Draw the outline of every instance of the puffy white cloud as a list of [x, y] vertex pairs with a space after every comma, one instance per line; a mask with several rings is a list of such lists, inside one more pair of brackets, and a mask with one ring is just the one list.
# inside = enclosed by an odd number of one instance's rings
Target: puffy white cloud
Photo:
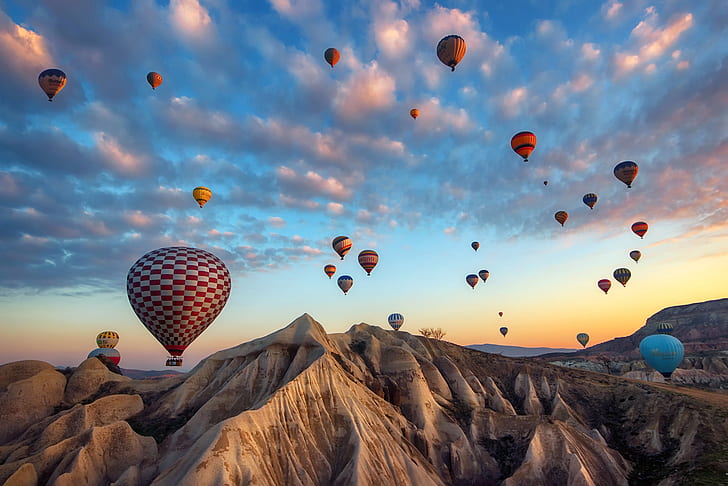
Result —
[[345, 187], [343, 183], [333, 177], [326, 178], [313, 171], [308, 171], [304, 174], [300, 175], [294, 170], [285, 166], [281, 166], [276, 171], [277, 176], [280, 183], [292, 192], [309, 196], [327, 196], [335, 199], [342, 200], [351, 198], [351, 190]]
[[192, 40], [207, 40], [212, 35], [214, 26], [208, 11], [200, 4], [198, 0], [171, 0], [169, 5], [171, 23], [177, 32], [184, 38]]
[[392, 106], [395, 100], [395, 90], [396, 86], [395, 79], [387, 73], [380, 69], [376, 61], [372, 61], [369, 65], [360, 70], [354, 72], [344, 83], [340, 85], [337, 91], [334, 104], [338, 115], [349, 120], [362, 118], [372, 112], [385, 109]]
[[144, 172], [147, 167], [145, 157], [134, 154], [120, 145], [118, 141], [113, 137], [103, 132], [96, 132], [95, 137], [96, 147], [98, 151], [113, 170], [124, 175], [138, 175]]
[[392, 20], [377, 20], [374, 24], [374, 31], [377, 47], [380, 49], [384, 56], [396, 59], [407, 56], [412, 46], [413, 38], [410, 32], [409, 25], [407, 21], [403, 19], [394, 19]]
[[46, 40], [42, 35], [14, 23], [4, 12], [0, 11], [0, 57], [5, 63], [4, 70], [13, 70], [17, 75], [36, 76], [43, 69], [54, 65]]
[[279, 228], [281, 228], [285, 226], [286, 225], [286, 221], [282, 218], [280, 217], [274, 216], [268, 218], [268, 223], [272, 226]]
[[622, 10], [623, 4], [615, 0], [611, 0], [603, 5], [602, 10], [606, 18], [610, 20], [614, 19], [619, 16], [619, 15]]

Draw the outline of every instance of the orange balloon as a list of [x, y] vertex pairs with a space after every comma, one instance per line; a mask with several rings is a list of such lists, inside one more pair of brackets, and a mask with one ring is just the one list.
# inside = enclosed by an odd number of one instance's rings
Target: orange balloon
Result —
[[329, 48], [325, 51], [324, 56], [326, 62], [330, 64], [332, 68], [333, 68], [336, 63], [340, 60], [340, 55], [339, 51], [335, 48]]
[[410, 110], [410, 116], [414, 119], [416, 119], [419, 115], [419, 110], [415, 108], [414, 108]]

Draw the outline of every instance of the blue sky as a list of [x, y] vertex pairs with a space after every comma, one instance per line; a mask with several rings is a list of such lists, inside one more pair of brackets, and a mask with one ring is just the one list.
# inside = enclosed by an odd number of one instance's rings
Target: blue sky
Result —
[[[529, 346], [576, 346], [575, 333], [589, 331], [593, 343], [631, 333], [662, 307], [726, 296], [728, 222], [728, 6], [724, 1], [486, 2], [330, 2], [277, 0], [241, 7], [241, 2], [181, 0], [168, 2], [0, 2], [0, 61], [6, 68], [0, 88], [0, 178], [3, 188], [0, 302], [4, 309], [1, 361], [29, 358], [74, 366], [93, 348], [95, 334], [108, 328], [121, 333], [122, 367], [158, 367], [166, 354], [135, 318], [124, 292], [128, 268], [147, 251], [182, 244], [207, 249], [225, 261], [234, 279], [230, 301], [218, 319], [185, 353], [190, 366], [210, 352], [272, 332], [307, 311], [333, 333], [360, 322], [386, 326], [387, 314], [405, 314], [404, 330], [441, 326], [459, 344], [491, 342]], [[438, 40], [449, 33], [463, 36], [468, 52], [453, 73], [434, 54]], [[37, 84], [38, 72], [53, 67], [65, 70], [69, 82], [50, 104]], [[527, 164], [510, 149], [510, 136], [523, 129], [535, 132], [539, 143]], [[622, 160], [636, 160], [641, 170], [631, 190], [614, 178], [612, 168]], [[625, 265], [634, 273], [626, 288], [616, 283], [605, 297], [595, 283]], [[346, 297], [322, 271], [327, 262], [354, 277], [354, 286]], [[367, 247], [379, 251], [380, 263], [368, 278], [356, 262], [356, 254]], [[331, 238], [349, 234], [355, 245], [343, 263], [331, 250]], [[214, 198], [201, 210], [190, 193], [197, 184], [211, 187]], [[488, 268], [492, 277], [471, 291], [464, 276]], [[338, 47], [342, 59], [332, 70], [322, 57], [326, 47]], [[145, 81], [146, 72], [159, 71], [165, 82], [153, 92]], [[628, 231], [640, 219], [651, 225], [643, 241]], [[589, 191], [600, 197], [592, 212], [580, 200]], [[552, 218], [557, 210], [567, 210], [569, 219], [563, 228]], [[636, 265], [627, 255], [640, 248], [644, 258]], [[504, 323], [512, 330], [505, 341], [497, 330]], [[414, 106], [421, 112], [417, 121], [408, 116]], [[477, 254], [469, 246], [475, 239], [482, 244]]]

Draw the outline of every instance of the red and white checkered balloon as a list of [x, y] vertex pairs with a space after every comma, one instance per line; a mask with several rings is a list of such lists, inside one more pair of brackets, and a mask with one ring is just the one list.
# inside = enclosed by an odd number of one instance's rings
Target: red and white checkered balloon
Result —
[[131, 267], [127, 276], [127, 294], [133, 310], [144, 325], [172, 356], [181, 356], [187, 346], [203, 332], [221, 312], [227, 301], [231, 290], [231, 280], [229, 272], [224, 263], [212, 253], [200, 249], [183, 247], [167, 247], [148, 252]]

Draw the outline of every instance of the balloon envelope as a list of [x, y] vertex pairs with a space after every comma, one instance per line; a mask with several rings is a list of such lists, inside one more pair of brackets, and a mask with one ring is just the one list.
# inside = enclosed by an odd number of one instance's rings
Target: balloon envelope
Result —
[[647, 364], [662, 374], [665, 378], [669, 378], [672, 373], [680, 363], [684, 356], [684, 347], [680, 340], [668, 334], [654, 334], [644, 338], [640, 343], [639, 347], [641, 355]]
[[634, 233], [642, 238], [646, 233], [648, 229], [648, 225], [647, 223], [642, 221], [639, 221], [632, 224], [631, 229]]
[[474, 289], [479, 280], [479, 276], [474, 274], [470, 274], [466, 276], [466, 282]]
[[397, 313], [393, 313], [388, 316], [388, 322], [389, 324], [395, 331], [399, 329], [402, 325], [404, 321], [404, 318], [402, 314]]
[[475, 241], [474, 241], [471, 243], [471, 247], [476, 251], [478, 250], [480, 246], [479, 242]]
[[349, 252], [352, 246], [352, 240], [347, 236], [339, 236], [334, 238], [332, 242], [332, 246], [334, 250], [341, 258], [342, 261], [345, 255]]
[[449, 35], [444, 37], [439, 41], [436, 49], [438, 58], [442, 63], [451, 68], [451, 72], [455, 70], [455, 66], [462, 60], [466, 52], [466, 44], [463, 38], [457, 35]]
[[638, 262], [641, 257], [642, 253], [638, 250], [631, 250], [629, 254], [630, 258], [631, 258], [636, 262]]
[[595, 193], [588, 193], [583, 196], [583, 202], [592, 210], [597, 201], [598, 197]]
[[616, 178], [626, 184], [628, 188], [631, 188], [631, 184], [637, 176], [638, 172], [638, 167], [636, 163], [632, 161], [623, 161], [616, 165], [613, 171]]
[[501, 318], [503, 316], [503, 312], [501, 310], [500, 312], [499, 310], [498, 314]]
[[624, 286], [625, 286], [631, 277], [631, 273], [629, 269], [625, 268], [617, 268], [613, 273], [614, 278]]
[[325, 265], [324, 270], [325, 274], [331, 279], [331, 277], [335, 274], [336, 270], [336, 266], [331, 264], [327, 264], [329, 265]]
[[147, 80], [153, 90], [157, 87], [161, 85], [163, 81], [163, 78], [159, 73], [155, 72], [149, 72], [146, 77]]
[[606, 295], [611, 286], [611, 281], [608, 279], [602, 279], [598, 281], [598, 286]]
[[506, 327], [501, 327], [499, 330], [501, 334], [505, 337], [508, 332], [508, 328]]
[[193, 189], [192, 193], [194, 198], [197, 202], [201, 208], [209, 201], [212, 196], [212, 192], [208, 187], [198, 186]]
[[513, 136], [511, 142], [511, 146], [514, 151], [524, 159], [524, 162], [528, 162], [528, 158], [535, 148], [537, 140], [535, 134], [529, 131], [521, 131]]
[[38, 81], [41, 88], [48, 97], [48, 101], [52, 101], [53, 97], [61, 91], [65, 87], [67, 80], [66, 74], [61, 69], [46, 69], [39, 74]]
[[554, 216], [555, 220], [561, 224], [563, 227], [568, 218], [568, 213], [565, 211], [557, 211]]
[[416, 119], [419, 115], [419, 110], [415, 108], [414, 108], [410, 110], [410, 116], [414, 119]]
[[670, 323], [666, 323], [662, 322], [664, 323], [659, 323], [657, 327], [656, 328], [656, 333], [661, 334], [672, 334], [673, 330], [674, 329], [672, 324]]
[[332, 48], [325, 49], [324, 57], [327, 63], [331, 65], [332, 69], [336, 63], [340, 60], [340, 54], [337, 49], [332, 47]]
[[114, 331], [103, 331], [97, 335], [96, 340], [97, 346], [100, 348], [114, 348], [118, 344], [119, 338], [119, 334]]
[[353, 278], [347, 275], [343, 275], [338, 278], [337, 283], [339, 287], [343, 292], [346, 296], [347, 293], [353, 285]]
[[478, 273], [479, 276], [484, 282], [487, 281], [487, 280], [489, 276], [489, 271], [487, 270], [480, 270]]
[[95, 349], [88, 354], [87, 358], [90, 358], [102, 355], [109, 359], [113, 364], [119, 365], [121, 357], [119, 351], [113, 348], [100, 348]]
[[167, 247], [150, 251], [133, 264], [127, 275], [127, 293], [131, 306], [142, 323], [170, 354], [181, 362], [182, 353], [215, 319], [223, 309], [230, 295], [231, 281], [228, 269], [220, 259], [208, 251], [186, 247]]
[[589, 335], [586, 333], [578, 333], [576, 337], [577, 341], [585, 348], [589, 340]]
[[362, 250], [358, 256], [358, 261], [360, 265], [367, 273], [367, 275], [370, 275], [373, 268], [377, 265], [378, 261], [378, 255], [376, 251], [372, 250]]

